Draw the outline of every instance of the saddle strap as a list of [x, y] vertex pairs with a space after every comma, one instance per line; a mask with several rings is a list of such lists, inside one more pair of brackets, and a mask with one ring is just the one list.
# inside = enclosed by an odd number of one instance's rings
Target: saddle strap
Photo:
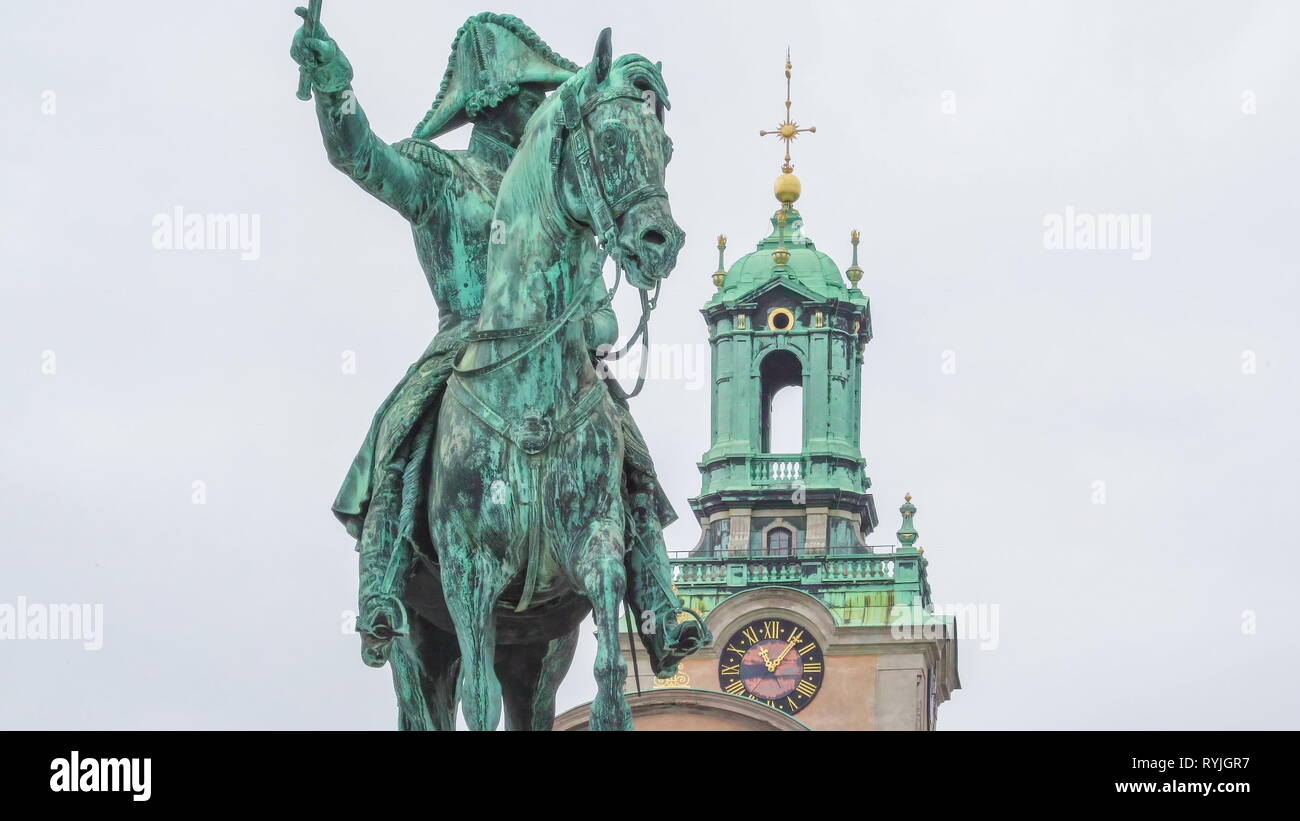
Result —
[[478, 330], [471, 331], [468, 336], [469, 341], [490, 341], [527, 336], [540, 332], [542, 326], [536, 325], [532, 325], [513, 328]]
[[520, 507], [521, 512], [526, 520], [522, 524], [524, 532], [525, 554], [525, 576], [523, 589], [515, 609], [515, 613], [522, 613], [529, 607], [536, 592], [539, 569], [542, 561], [543, 529], [544, 508], [535, 497], [542, 483], [543, 462], [541, 453], [528, 455], [529, 481], [533, 492], [526, 504]]
[[[456, 374], [452, 374], [447, 383], [447, 393], [472, 414], [494, 431], [525, 452], [530, 452], [518, 438], [512, 424], [470, 390]], [[587, 387], [577, 401], [554, 425], [554, 435], [567, 435], [584, 422], [586, 417], [605, 396], [601, 383], [597, 382]], [[541, 449], [531, 452], [542, 452], [556, 439], [553, 435]]]

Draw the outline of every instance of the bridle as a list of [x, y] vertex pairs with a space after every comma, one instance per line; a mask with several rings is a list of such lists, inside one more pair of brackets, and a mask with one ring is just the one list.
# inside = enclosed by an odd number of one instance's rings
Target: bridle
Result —
[[[613, 90], [579, 101], [580, 92], [571, 88], [561, 88], [560, 112], [550, 155], [557, 202], [563, 203], [562, 175], [558, 173], [567, 143], [572, 143], [575, 170], [583, 203], [590, 216], [590, 226], [597, 236], [600, 258], [593, 275], [574, 292], [576, 296], [560, 315], [548, 321], [515, 328], [471, 331], [468, 338], [472, 342], [534, 337], [528, 344], [497, 360], [472, 368], [462, 368], [458, 362], [453, 367], [456, 375], [462, 378], [483, 375], [517, 361], [538, 348], [571, 322], [579, 319], [578, 312], [583, 306], [582, 296], [591, 284], [602, 276], [605, 258], [612, 257], [615, 263], [615, 281], [604, 296], [581, 319], [589, 317], [612, 302], [626, 268], [617, 219], [642, 201], [669, 196], [661, 184], [645, 184], [621, 196], [611, 203], [601, 183], [587, 118], [600, 106], [622, 99], [644, 101], [642, 95], [626, 89]], [[636, 330], [621, 349], [603, 354], [602, 362], [621, 359], [640, 340], [643, 350], [636, 386], [627, 396], [636, 397], [644, 386], [648, 361], [648, 326], [650, 315], [657, 305], [660, 283], [656, 282], [653, 296], [639, 288], [642, 311]], [[601, 378], [613, 378], [607, 372]]]

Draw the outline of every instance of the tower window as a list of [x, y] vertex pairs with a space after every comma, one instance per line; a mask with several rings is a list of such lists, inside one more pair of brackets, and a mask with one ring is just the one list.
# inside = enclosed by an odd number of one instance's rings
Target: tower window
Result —
[[790, 529], [782, 527], [776, 527], [767, 532], [767, 555], [772, 556], [792, 556], [793, 534]]
[[763, 453], [803, 453], [803, 379], [802, 366], [798, 358], [788, 350], [776, 350], [766, 356], [760, 366], [761, 400], [761, 442]]

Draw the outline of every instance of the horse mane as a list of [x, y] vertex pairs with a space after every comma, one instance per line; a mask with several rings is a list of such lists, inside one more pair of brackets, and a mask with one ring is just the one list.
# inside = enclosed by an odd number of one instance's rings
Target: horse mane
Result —
[[[662, 74], [662, 66], [639, 54], [631, 53], [618, 56], [611, 64], [610, 75], [619, 85], [653, 92], [661, 105], [666, 109], [670, 109], [668, 90]], [[583, 66], [547, 97], [535, 113], [525, 131], [524, 140], [532, 132], [541, 128], [544, 120], [549, 127], [554, 117], [553, 109], [558, 105], [564, 94], [573, 93], [575, 89], [580, 93], [591, 71], [591, 66]], [[548, 114], [552, 120], [544, 119]]]
[[667, 86], [662, 75], [662, 67], [660, 63], [653, 63], [647, 58], [638, 54], [630, 53], [616, 57], [611, 66], [610, 75], [619, 79], [621, 84], [642, 90], [651, 90], [665, 110], [670, 108]]
[[[543, 176], [554, 171], [554, 163], [559, 159], [551, 156], [559, 127], [557, 120], [561, 116], [563, 95], [573, 93], [574, 86], [580, 89], [587, 75], [587, 69], [583, 68], [569, 78], [558, 88], [546, 97], [527, 123], [515, 156], [503, 179], [497, 198], [496, 217], [501, 217], [502, 194], [510, 191], [514, 197], [520, 192], [531, 195], [528, 209], [539, 215], [543, 227], [548, 226], [558, 210], [551, 203], [534, 201], [539, 196], [546, 198], [554, 195], [553, 187], [544, 184]], [[521, 179], [521, 168], [527, 168], [531, 181]]]
[[[564, 95], [581, 94], [592, 69], [590, 65], [581, 68], [546, 98], [531, 117], [524, 131], [516, 157], [502, 184], [502, 189], [516, 190], [515, 169], [526, 165], [537, 178], [548, 172], [558, 158], [551, 156], [558, 127], [557, 120], [561, 114]], [[629, 53], [620, 56], [612, 62], [606, 83], [613, 86], [653, 92], [657, 105], [665, 109], [670, 108], [667, 87], [662, 75], [661, 65], [638, 54]], [[531, 193], [550, 197], [554, 190], [542, 184], [540, 179], [534, 179], [535, 185], [522, 187]], [[555, 208], [546, 208], [547, 203], [531, 203], [540, 213], [555, 214]], [[528, 163], [519, 162], [527, 154]], [[498, 206], [502, 200], [498, 194]]]

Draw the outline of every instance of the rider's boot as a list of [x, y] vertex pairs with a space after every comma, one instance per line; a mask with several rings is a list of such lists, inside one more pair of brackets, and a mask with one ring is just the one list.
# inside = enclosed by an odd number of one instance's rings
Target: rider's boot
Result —
[[712, 640], [712, 636], [699, 618], [683, 610], [683, 604], [672, 588], [672, 575], [662, 535], [662, 527], [653, 509], [651, 492], [640, 491], [629, 494], [626, 537], [629, 547], [626, 564], [628, 585], [626, 597], [633, 610], [641, 642], [648, 654], [652, 670], [659, 678], [676, 675], [678, 662]]
[[358, 546], [359, 558], [359, 580], [357, 630], [362, 639], [362, 659], [368, 666], [381, 667], [388, 661], [394, 639], [407, 634], [407, 615], [402, 601], [407, 564], [398, 535], [398, 514], [402, 500], [402, 473], [400, 464], [384, 472], [367, 512]]

